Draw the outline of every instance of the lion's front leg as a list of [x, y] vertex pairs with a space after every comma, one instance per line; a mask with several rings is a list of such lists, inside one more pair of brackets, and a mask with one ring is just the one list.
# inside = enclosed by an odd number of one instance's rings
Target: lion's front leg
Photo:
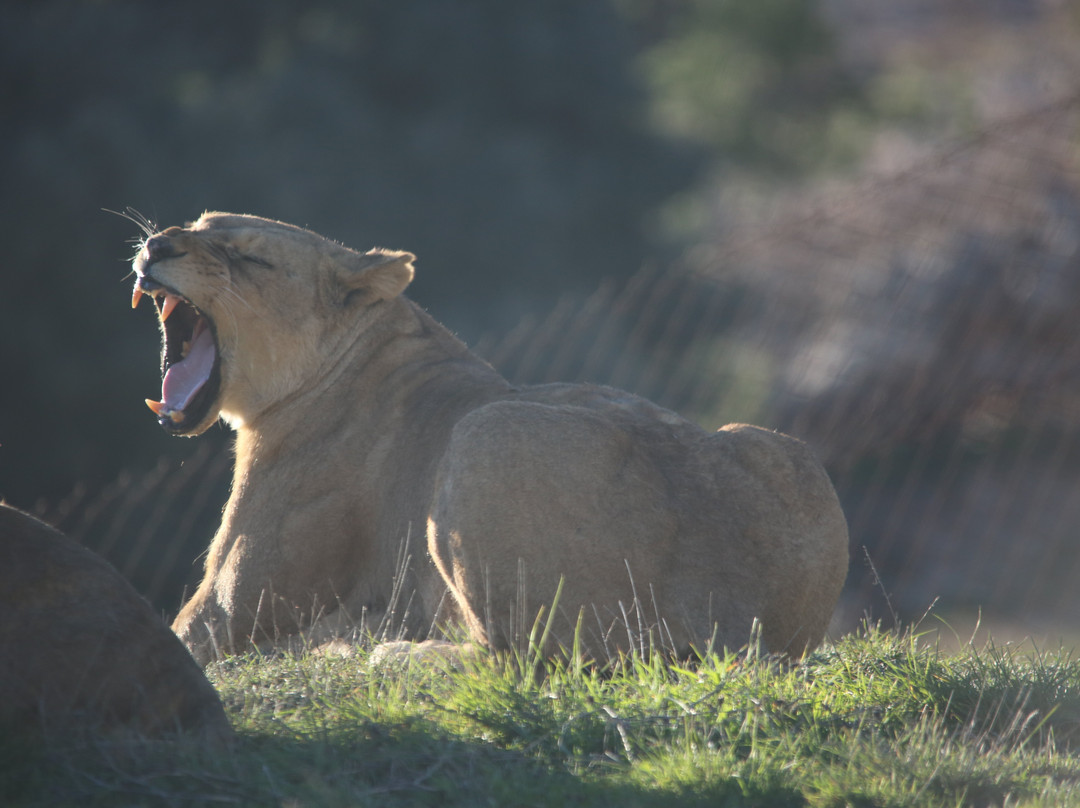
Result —
[[172, 629], [201, 666], [233, 654], [282, 648], [302, 649], [312, 641], [318, 644], [331, 638], [345, 636], [355, 625], [348, 614], [315, 596], [305, 603], [277, 594], [269, 584], [243, 598], [223, 599], [217, 585], [222, 581], [218, 578], [209, 580], [183, 608], [172, 624]]
[[227, 617], [222, 609], [208, 599], [201, 587], [199, 592], [185, 604], [173, 622], [171, 627], [199, 665], [204, 667], [209, 663], [228, 653], [233, 652], [232, 645], [227, 639], [230, 634]]
[[226, 656], [273, 646], [283, 637], [295, 634], [313, 621], [327, 605], [325, 598], [295, 588], [277, 590], [274, 583], [279, 580], [293, 584], [284, 567], [264, 541], [257, 546], [245, 533], [235, 537], [228, 534], [216, 536], [211, 545], [203, 581], [173, 622], [172, 628], [199, 664], [203, 665]]

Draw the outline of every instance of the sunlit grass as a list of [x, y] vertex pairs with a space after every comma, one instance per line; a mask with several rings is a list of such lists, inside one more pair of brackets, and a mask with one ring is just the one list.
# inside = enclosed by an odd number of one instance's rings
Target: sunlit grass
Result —
[[916, 636], [870, 629], [826, 646], [797, 666], [751, 654], [715, 653], [685, 664], [634, 655], [601, 666], [541, 659], [528, 653], [514, 657], [472, 656], [455, 667], [441, 663], [390, 663], [374, 668], [366, 655], [230, 659], [209, 669], [236, 729], [237, 741], [230, 750], [203, 749], [196, 744], [100, 740], [72, 748], [20, 747], [0, 777], [0, 803], [107, 805], [260, 804], [269, 805], [706, 805], [915, 806], [1080, 804], [1080, 663], [1067, 652], [1030, 655], [991, 645], [948, 654], [920, 645]]

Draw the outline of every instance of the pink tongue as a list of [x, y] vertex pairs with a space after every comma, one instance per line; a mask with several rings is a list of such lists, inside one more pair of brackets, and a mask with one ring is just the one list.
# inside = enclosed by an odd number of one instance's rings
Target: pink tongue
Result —
[[210, 376], [216, 356], [213, 339], [205, 320], [199, 319], [196, 325], [187, 356], [179, 362], [172, 364], [168, 369], [163, 380], [162, 393], [162, 402], [168, 410], [182, 411]]

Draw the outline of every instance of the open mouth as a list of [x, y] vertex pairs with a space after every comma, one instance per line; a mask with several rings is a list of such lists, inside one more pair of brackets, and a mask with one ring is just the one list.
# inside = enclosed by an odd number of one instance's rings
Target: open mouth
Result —
[[131, 307], [136, 307], [143, 294], [152, 297], [158, 309], [161, 324], [162, 342], [161, 364], [162, 382], [161, 400], [146, 399], [146, 403], [157, 416], [160, 424], [167, 432], [186, 433], [198, 427], [208, 414], [220, 387], [220, 361], [212, 322], [187, 299], [145, 275], [136, 280]]

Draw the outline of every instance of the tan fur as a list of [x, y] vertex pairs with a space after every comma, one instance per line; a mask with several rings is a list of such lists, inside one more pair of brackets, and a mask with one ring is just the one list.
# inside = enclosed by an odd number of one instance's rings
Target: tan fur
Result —
[[224, 742], [233, 735], [217, 693], [155, 611], [110, 564], [81, 545], [29, 515], [0, 503], [0, 737], [15, 739], [24, 734], [66, 735], [72, 731], [98, 732], [128, 729], [153, 738], [182, 730], [198, 733], [207, 741]]
[[[149, 239], [168, 239], [172, 257], [147, 264], [145, 250], [135, 269], [193, 303], [214, 322], [221, 363], [221, 391], [206, 417], [186, 431], [195, 435], [221, 416], [238, 430], [233, 491], [207, 557], [204, 581], [172, 626], [199, 661], [305, 631], [316, 641], [332, 637], [365, 616], [371, 625], [396, 603], [395, 620], [414, 638], [441, 619], [463, 623], [474, 640], [502, 648], [523, 641], [541, 607], [549, 607], [563, 581], [549, 640], [570, 649], [577, 626], [586, 652], [600, 656], [646, 638], [678, 651], [715, 640], [734, 649], [746, 643], [757, 618], [766, 648], [798, 654], [820, 642], [845, 577], [848, 557], [845, 521], [826, 473], [799, 440], [755, 427], [732, 425], [712, 434], [643, 399], [611, 388], [560, 384], [516, 389], [401, 293], [412, 278], [412, 254], [387, 251], [355, 252], [299, 228], [254, 217], [213, 213]], [[398, 567], [403, 545], [409, 557], [402, 576]]]

